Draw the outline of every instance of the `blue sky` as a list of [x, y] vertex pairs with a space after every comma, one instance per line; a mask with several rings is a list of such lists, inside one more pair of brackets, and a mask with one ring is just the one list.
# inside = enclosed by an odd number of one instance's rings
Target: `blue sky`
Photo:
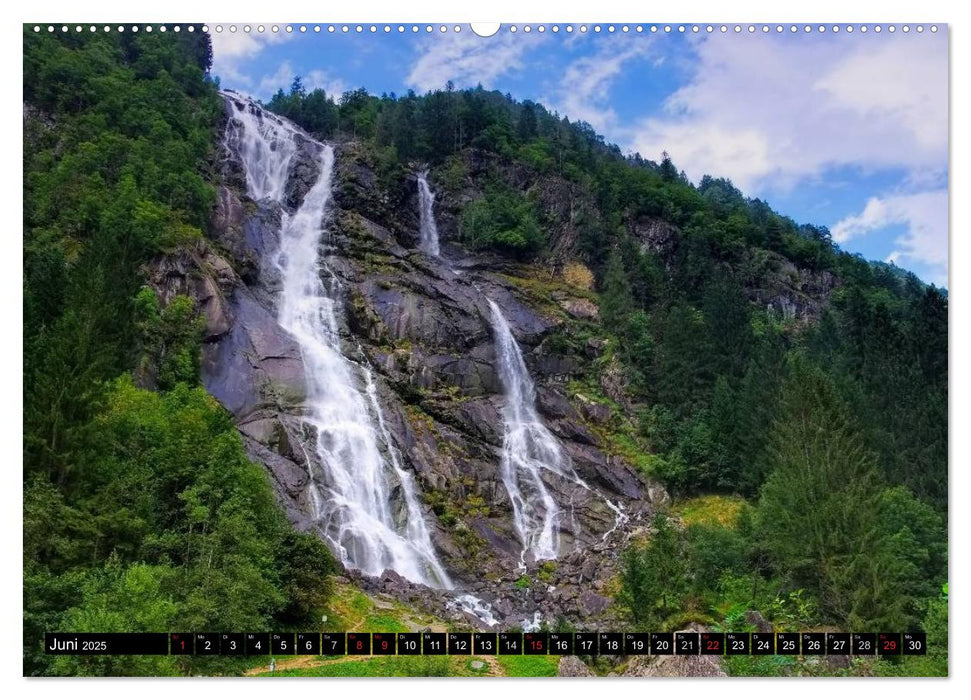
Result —
[[747, 195], [760, 197], [797, 221], [828, 226], [842, 247], [872, 259], [889, 260], [942, 287], [947, 283], [948, 54], [946, 26], [933, 33], [846, 32], [771, 32], [709, 33], [636, 31], [594, 32], [538, 30], [510, 32], [507, 26], [490, 38], [477, 37], [465, 24], [460, 32], [398, 30], [370, 32], [314, 30], [293, 24], [294, 32], [213, 32], [214, 69], [224, 86], [265, 99], [300, 75], [308, 88], [323, 87], [330, 95], [361, 86], [376, 94], [437, 89], [451, 79], [458, 88], [480, 84], [542, 103], [572, 120], [583, 119], [621, 148], [657, 160], [665, 149], [695, 183], [705, 174], [729, 178]]

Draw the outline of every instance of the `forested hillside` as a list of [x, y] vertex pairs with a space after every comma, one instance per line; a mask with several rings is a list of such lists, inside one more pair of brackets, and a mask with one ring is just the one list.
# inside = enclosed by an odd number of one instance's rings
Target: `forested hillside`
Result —
[[[839, 250], [823, 227], [796, 223], [713, 174], [694, 186], [665, 154], [660, 163], [625, 155], [583, 123], [572, 123], [537, 104], [480, 88], [376, 97], [361, 89], [338, 96], [302, 89], [299, 79], [265, 105], [338, 149], [338, 212], [334, 225], [361, 286], [348, 291], [348, 326], [403, 405], [401, 433], [414, 443], [439, 445], [439, 466], [475, 430], [489, 444], [489, 412], [467, 418], [495, 380], [432, 367], [436, 381], [417, 386], [408, 358], [429, 349], [375, 311], [378, 302], [404, 306], [409, 288], [451, 286], [404, 252], [416, 229], [414, 173], [428, 169], [446, 249], [545, 322], [519, 334], [540, 387], [539, 408], [558, 436], [614, 472], [629, 465], [643, 484], [624, 488], [650, 502], [651, 518], [630, 531], [610, 580], [601, 581], [607, 612], [640, 629], [666, 629], [692, 623], [742, 631], [765, 621], [779, 629], [926, 629], [933, 653], [926, 658], [868, 664], [865, 673], [941, 674], [947, 669], [948, 302], [946, 293], [891, 265], [869, 262]], [[234, 186], [219, 153], [227, 116], [210, 71], [211, 48], [204, 33], [46, 36], [24, 35], [24, 661], [26, 674], [235, 672], [233, 661], [44, 657], [39, 648], [44, 630], [315, 629], [339, 568], [321, 538], [292, 528], [244, 427], [202, 387], [204, 346], [218, 341], [206, 306], [190, 294], [162, 295], [157, 279], [174, 261], [224, 258], [237, 289], [255, 275], [216, 223], [227, 218], [223, 189]], [[500, 573], [478, 522], [504, 513], [474, 478], [438, 467], [415, 470], [449, 558], [505, 579], [513, 595], [538, 581], [576, 588], [570, 562]], [[778, 660], [730, 657], [727, 671], [744, 675], [813, 672]], [[566, 630], [584, 626], [582, 605], [555, 622]], [[283, 455], [290, 449], [276, 432], [264, 442]], [[648, 499], [659, 480], [674, 499]]]
[[[290, 530], [261, 468], [246, 459], [235, 427], [224, 410], [199, 386], [200, 328], [192, 301], [183, 297], [163, 309], [145, 282], [143, 266], [156, 255], [202, 238], [215, 199], [208, 163], [219, 135], [223, 106], [206, 74], [211, 60], [209, 38], [200, 32], [179, 35], [37, 36], [25, 35], [24, 287], [24, 674], [171, 674], [231, 668], [231, 661], [185, 663], [174, 658], [44, 657], [41, 648], [44, 631], [163, 631], [177, 628], [256, 629], [305, 623], [326, 598], [333, 561], [320, 539]], [[146, 362], [158, 368], [154, 391], [136, 386], [131, 379]]]
[[[332, 101], [319, 90], [306, 93], [297, 80], [288, 93], [279, 92], [267, 106], [324, 138], [353, 137], [368, 144], [379, 172], [392, 183], [403, 168], [429, 163], [440, 187], [464, 200], [455, 210], [457, 239], [469, 247], [561, 267], [577, 260], [594, 272], [602, 329], [611, 335], [630, 408], [636, 416], [635, 458], [646, 472], [661, 479], [676, 496], [719, 494], [743, 496], [722, 503], [729, 513], [631, 549], [625, 560], [623, 597], [635, 620], [652, 625], [669, 623], [693, 607], [730, 618], [745, 608], [786, 607], [801, 625], [830, 621], [848, 627], [912, 627], [937, 616], [947, 569], [947, 294], [892, 265], [867, 261], [839, 250], [823, 227], [793, 222], [757, 199], [747, 199], [726, 180], [706, 176], [694, 187], [667, 156], [659, 163], [624, 155], [583, 123], [573, 124], [535, 104], [479, 89], [374, 97], [359, 89]], [[555, 178], [565, 181], [570, 203], [555, 202], [548, 187]], [[563, 352], [583, 355], [583, 337], [560, 337]], [[466, 196], [471, 166], [482, 196]]]

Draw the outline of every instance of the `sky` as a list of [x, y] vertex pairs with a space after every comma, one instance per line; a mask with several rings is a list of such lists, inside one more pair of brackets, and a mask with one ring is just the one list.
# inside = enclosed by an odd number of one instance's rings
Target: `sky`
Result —
[[629, 29], [573, 31], [517, 27], [516, 33], [506, 26], [489, 38], [477, 36], [464, 24], [460, 31], [392, 26], [390, 32], [335, 28], [307, 26], [292, 25], [294, 31], [213, 31], [214, 72], [224, 86], [264, 100], [299, 76], [307, 89], [320, 87], [333, 96], [360, 86], [375, 94], [442, 89], [450, 79], [457, 88], [479, 85], [538, 102], [572, 120], [584, 120], [624, 151], [659, 161], [664, 150], [695, 184], [706, 174], [729, 178], [747, 196], [763, 198], [775, 209], [799, 222], [827, 226], [842, 249], [910, 269], [928, 283], [948, 286], [948, 39], [946, 26], [918, 33], [859, 31], [795, 31], [728, 31], [672, 32]]

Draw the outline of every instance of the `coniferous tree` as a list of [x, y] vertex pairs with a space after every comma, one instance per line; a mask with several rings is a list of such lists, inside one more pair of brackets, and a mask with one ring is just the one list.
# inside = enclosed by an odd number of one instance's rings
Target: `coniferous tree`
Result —
[[907, 604], [899, 559], [894, 555], [881, 520], [881, 483], [878, 466], [828, 376], [797, 355], [790, 363], [789, 377], [783, 389], [780, 414], [770, 437], [769, 455], [774, 468], [762, 490], [759, 506], [759, 531], [778, 571], [789, 577], [793, 585], [813, 592], [825, 616], [851, 628], [870, 626], [902, 626], [906, 621]]

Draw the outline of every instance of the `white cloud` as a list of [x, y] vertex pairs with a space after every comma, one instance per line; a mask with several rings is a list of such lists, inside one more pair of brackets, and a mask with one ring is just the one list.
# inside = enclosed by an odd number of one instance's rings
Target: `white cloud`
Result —
[[930, 268], [929, 280], [941, 285], [946, 284], [948, 267], [948, 193], [946, 189], [899, 194], [871, 198], [859, 214], [847, 217], [833, 226], [831, 232], [834, 240], [842, 244], [848, 241], [894, 225], [906, 225], [906, 232], [895, 240], [893, 250], [887, 257], [887, 261], [897, 264], [922, 265]]
[[523, 54], [543, 40], [540, 35], [516, 35], [504, 32], [488, 38], [479, 37], [469, 32], [436, 36], [421, 47], [419, 56], [406, 79], [406, 83], [422, 92], [442, 88], [450, 80], [459, 87], [474, 86], [480, 83], [485, 87], [493, 87], [496, 79], [509, 72], [523, 68]]
[[625, 62], [648, 55], [651, 43], [638, 36], [635, 41], [620, 44], [612, 41], [608, 48], [578, 59], [569, 64], [559, 85], [558, 94], [548, 102], [555, 106], [556, 110], [574, 121], [585, 121], [600, 133], [619, 133], [617, 113], [607, 103], [614, 79], [622, 73]]
[[866, 171], [888, 168], [941, 172], [947, 161], [948, 82], [946, 39], [932, 36], [842, 36], [808, 41], [801, 37], [748, 35], [702, 37], [693, 43], [697, 54], [692, 78], [666, 101], [663, 114], [642, 120], [632, 131], [629, 146], [650, 158], [666, 149], [693, 180], [706, 173], [731, 177], [741, 188], [753, 194], [770, 187], [791, 187], [808, 177], [817, 177], [831, 167], [854, 166]]
[[210, 33], [213, 50], [213, 73], [219, 76], [225, 87], [244, 89], [253, 86], [254, 80], [240, 68], [242, 64], [259, 54], [266, 45], [280, 43], [292, 38], [292, 34], [284, 32], [231, 32], [225, 31]]
[[265, 75], [261, 78], [254, 91], [255, 96], [261, 98], [269, 98], [280, 89], [288, 91], [296, 75], [289, 61], [283, 61], [274, 74]]
[[349, 87], [341, 78], [334, 76], [323, 70], [319, 69], [313, 69], [303, 79], [303, 84], [308, 91], [319, 89], [323, 89], [327, 96], [330, 97], [336, 101]]

